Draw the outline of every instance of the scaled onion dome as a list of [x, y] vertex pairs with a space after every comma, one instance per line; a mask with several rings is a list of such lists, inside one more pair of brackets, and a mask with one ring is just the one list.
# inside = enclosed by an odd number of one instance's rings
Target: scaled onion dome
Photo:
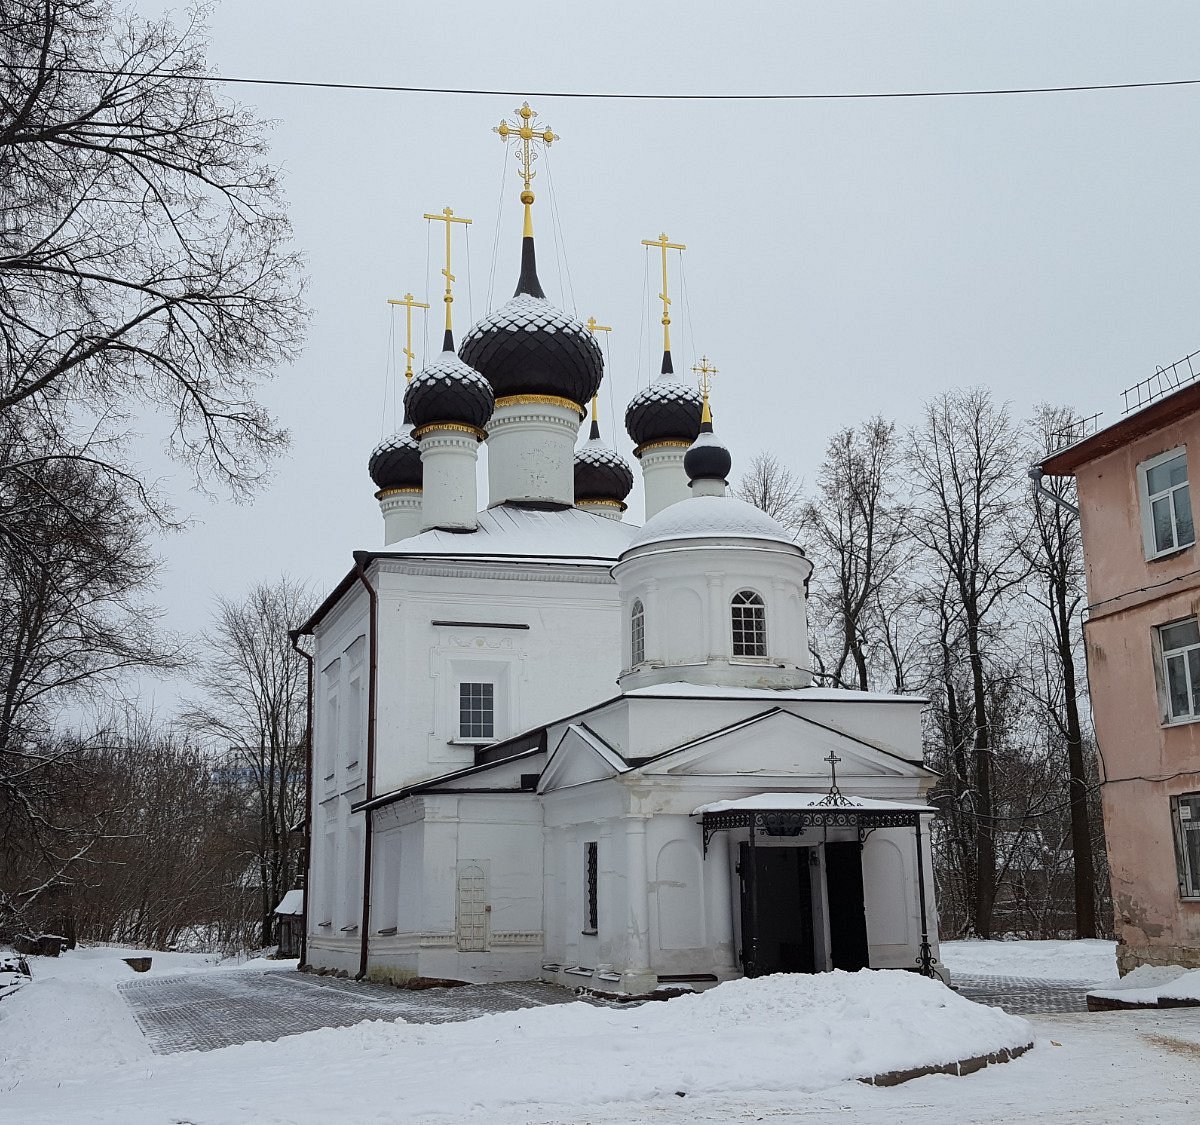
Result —
[[445, 349], [438, 358], [413, 378], [406, 391], [404, 402], [406, 416], [417, 431], [440, 423], [470, 426], [482, 434], [494, 408], [494, 396], [488, 381], [455, 354], [452, 333], [447, 329], [445, 336]]
[[379, 492], [402, 489], [421, 489], [423, 483], [422, 464], [419, 446], [412, 436], [412, 426], [407, 425], [377, 445], [371, 454], [368, 470]]
[[635, 452], [661, 442], [678, 442], [690, 444], [697, 438], [701, 425], [702, 397], [698, 390], [675, 379], [670, 351], [664, 351], [661, 373], [650, 386], [637, 394], [628, 405], [625, 417], [626, 429], [635, 445]]
[[702, 418], [699, 434], [684, 456], [684, 470], [690, 481], [705, 480], [718, 480], [726, 484], [732, 463], [731, 455], [728, 450], [714, 434], [711, 414], [706, 398], [702, 406]]
[[461, 358], [488, 380], [497, 399], [519, 395], [542, 395], [568, 399], [583, 415], [584, 406], [597, 391], [604, 371], [601, 349], [584, 325], [547, 301], [537, 276], [533, 236], [528, 234], [523, 238], [521, 271], [514, 298], [476, 324], [466, 335], [460, 350]]
[[623, 457], [601, 440], [597, 418], [593, 417], [589, 441], [574, 453], [574, 495], [576, 504], [601, 501], [619, 504], [623, 511], [625, 507], [624, 502], [633, 487], [633, 472]]

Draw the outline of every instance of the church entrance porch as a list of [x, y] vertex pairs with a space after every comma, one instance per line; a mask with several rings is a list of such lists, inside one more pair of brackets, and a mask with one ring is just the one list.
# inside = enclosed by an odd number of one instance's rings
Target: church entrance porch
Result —
[[[700, 806], [692, 815], [700, 818], [705, 856], [716, 833], [727, 833], [738, 840], [734, 909], [740, 924], [738, 948], [742, 970], [748, 977], [783, 972], [809, 973], [837, 969], [852, 972], [873, 966], [916, 969], [925, 975], [936, 975], [930, 932], [923, 819], [935, 812], [929, 805], [844, 796], [834, 786], [829, 795], [806, 793], [767, 793]], [[908, 847], [894, 829], [911, 829]], [[869, 840], [878, 829], [886, 830], [875, 840]]]

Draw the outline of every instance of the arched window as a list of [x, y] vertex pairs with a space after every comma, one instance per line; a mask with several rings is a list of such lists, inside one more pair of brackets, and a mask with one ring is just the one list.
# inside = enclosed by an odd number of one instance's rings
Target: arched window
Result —
[[645, 658], [645, 618], [643, 604], [639, 598], [634, 600], [631, 610], [631, 666], [635, 666], [643, 662]]
[[731, 603], [733, 653], [734, 657], [762, 657], [766, 655], [765, 606], [761, 597], [753, 591], [743, 590], [735, 594]]

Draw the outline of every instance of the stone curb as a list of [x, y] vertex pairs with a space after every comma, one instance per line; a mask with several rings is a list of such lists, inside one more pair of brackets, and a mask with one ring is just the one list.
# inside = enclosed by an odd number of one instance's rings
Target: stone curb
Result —
[[1155, 1010], [1172, 1008], [1200, 1007], [1200, 1001], [1191, 999], [1161, 998], [1154, 1002], [1121, 1000], [1113, 997], [1088, 994], [1086, 998], [1088, 1011], [1095, 1012], [1135, 1010]]
[[863, 1084], [885, 1087], [898, 1085], [913, 1079], [932, 1074], [945, 1074], [955, 1076], [964, 1076], [978, 1071], [991, 1064], [1006, 1063], [1021, 1056], [1034, 1046], [1032, 1041], [1023, 1045], [1007, 1048], [985, 1055], [971, 1057], [946, 1064], [933, 1065], [902, 1070], [896, 1070], [858, 1079]]

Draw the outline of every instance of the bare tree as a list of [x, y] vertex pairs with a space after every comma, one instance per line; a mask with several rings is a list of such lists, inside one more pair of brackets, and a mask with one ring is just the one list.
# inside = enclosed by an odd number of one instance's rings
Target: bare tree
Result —
[[975, 845], [972, 913], [974, 928], [980, 936], [991, 936], [997, 884], [996, 808], [993, 790], [994, 733], [989, 710], [989, 661], [996, 663], [992, 649], [1000, 640], [1005, 598], [1025, 577], [1029, 569], [1019, 551], [1024, 531], [1014, 526], [1014, 513], [1023, 507], [1013, 493], [1023, 478], [1023, 443], [1005, 407], [995, 405], [985, 388], [947, 393], [927, 404], [923, 422], [910, 436], [907, 461], [913, 479], [914, 497], [909, 527], [926, 555], [935, 583], [944, 592], [943, 635], [947, 679], [955, 683], [960, 659], [968, 673], [968, 696], [963, 705], [971, 731], [971, 762], [963, 761], [964, 774], [956, 798], [964, 808], [969, 800]]
[[739, 480], [733, 491], [734, 496], [755, 506], [776, 520], [790, 532], [796, 533], [800, 526], [804, 501], [802, 483], [773, 453], [761, 452], [753, 458], [748, 469]]
[[897, 496], [899, 450], [894, 425], [877, 416], [855, 428], [847, 428], [833, 435], [816, 478], [817, 496], [801, 507], [800, 518], [815, 562], [813, 602], [837, 649], [828, 674], [834, 684], [868, 690], [870, 683], [869, 661], [874, 643], [887, 650], [893, 674], [899, 669], [900, 637], [888, 634], [879, 614], [881, 603], [906, 600], [897, 589], [884, 599], [884, 590], [899, 584], [911, 547], [904, 525], [904, 508]]
[[[1051, 478], [1042, 484], [1057, 500], [1037, 492], [1031, 492], [1032, 534], [1022, 543], [1022, 552], [1039, 591], [1027, 591], [1041, 610], [1036, 623], [1043, 654], [1043, 676], [1033, 678], [1033, 686], [1048, 718], [1066, 746], [1069, 774], [1076, 936], [1096, 937], [1098, 933], [1093, 835], [1089, 805], [1089, 763], [1085, 758], [1085, 742], [1080, 707], [1078, 664], [1080, 635], [1074, 624], [1085, 597], [1082, 545], [1072, 477]], [[1036, 449], [1049, 449], [1050, 434], [1063, 430], [1073, 420], [1070, 409], [1040, 405], [1031, 426]]]
[[215, 624], [206, 637], [207, 658], [196, 679], [204, 698], [188, 709], [183, 721], [192, 729], [210, 738], [234, 775], [244, 780], [244, 791], [255, 815], [255, 832], [246, 852], [256, 869], [261, 893], [261, 943], [271, 943], [274, 907], [296, 877], [299, 859], [290, 829], [303, 813], [307, 676], [305, 666], [291, 646], [288, 630], [309, 617], [315, 602], [307, 586], [284, 577], [270, 584], [258, 584], [243, 601], [218, 600]]
[[169, 22], [115, 14], [108, 0], [11, 0], [0, 15], [0, 420], [40, 435], [39, 445], [19, 460], [87, 456], [158, 516], [165, 514], [127, 457], [125, 426], [130, 413], [156, 407], [168, 422], [168, 448], [204, 481], [243, 492], [252, 486], [287, 438], [253, 397], [256, 383], [295, 353], [305, 313], [299, 299], [299, 271], [275, 173], [265, 162], [263, 127], [249, 111], [218, 96], [207, 75], [202, 7], [181, 30]]

